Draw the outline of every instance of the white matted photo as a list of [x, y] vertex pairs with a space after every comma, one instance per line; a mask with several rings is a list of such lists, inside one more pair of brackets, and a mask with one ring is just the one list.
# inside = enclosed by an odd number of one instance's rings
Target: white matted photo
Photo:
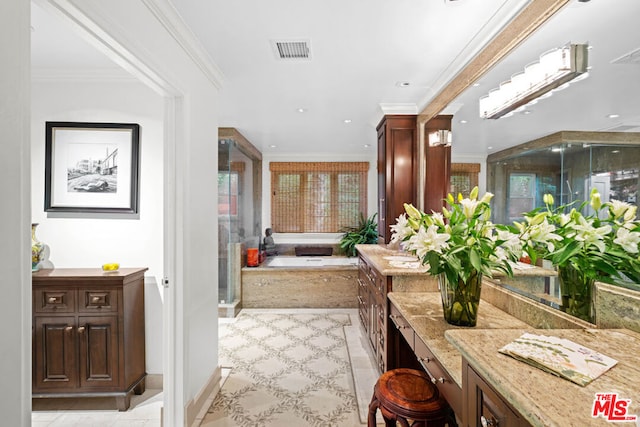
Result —
[[45, 211], [50, 212], [90, 212], [113, 213], [138, 213], [139, 124], [108, 123], [46, 122], [45, 181]]

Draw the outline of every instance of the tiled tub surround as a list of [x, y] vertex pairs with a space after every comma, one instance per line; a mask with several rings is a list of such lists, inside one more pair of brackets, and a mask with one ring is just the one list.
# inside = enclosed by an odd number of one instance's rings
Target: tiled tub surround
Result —
[[[357, 280], [358, 270], [357, 265], [332, 265], [320, 266], [316, 265], [292, 267], [268, 267], [268, 261], [257, 267], [242, 267], [242, 308], [357, 308]], [[336, 259], [340, 257], [330, 257]]]
[[[591, 417], [593, 404], [596, 393], [618, 393], [618, 399], [632, 399], [627, 414], [640, 416], [640, 369], [637, 364], [640, 351], [640, 334], [624, 329], [564, 329], [560, 330], [516, 329], [488, 330], [458, 329], [445, 331], [445, 335], [478, 374], [512, 406], [530, 425], [538, 427], [567, 427], [610, 426], [619, 424], [609, 422], [602, 417], [596, 418]], [[517, 338], [524, 332], [565, 338], [602, 353], [617, 360], [618, 364], [585, 387], [555, 376], [499, 353], [498, 349]], [[634, 423], [622, 423], [621, 425], [638, 425]]]

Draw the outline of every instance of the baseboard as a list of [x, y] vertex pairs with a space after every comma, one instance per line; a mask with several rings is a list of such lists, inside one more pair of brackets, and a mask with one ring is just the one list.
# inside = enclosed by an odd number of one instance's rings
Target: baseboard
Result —
[[145, 381], [146, 383], [146, 388], [151, 389], [158, 390], [162, 390], [163, 388], [163, 375], [161, 374], [147, 374]]
[[205, 384], [198, 395], [188, 403], [185, 409], [185, 426], [198, 427], [206, 414], [208, 409], [216, 395], [219, 391], [221, 387], [221, 368], [219, 365]]

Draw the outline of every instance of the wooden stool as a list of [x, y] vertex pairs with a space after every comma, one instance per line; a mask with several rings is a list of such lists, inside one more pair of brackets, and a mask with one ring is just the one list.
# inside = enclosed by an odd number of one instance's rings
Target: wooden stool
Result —
[[[446, 399], [441, 397], [437, 388], [425, 373], [412, 369], [399, 368], [385, 372], [380, 377], [375, 385], [372, 400], [369, 406], [368, 421], [368, 427], [376, 427], [376, 412], [379, 407], [385, 422], [386, 426], [396, 426], [397, 421], [404, 427], [445, 427], [449, 409]], [[410, 426], [408, 419], [413, 421]]]

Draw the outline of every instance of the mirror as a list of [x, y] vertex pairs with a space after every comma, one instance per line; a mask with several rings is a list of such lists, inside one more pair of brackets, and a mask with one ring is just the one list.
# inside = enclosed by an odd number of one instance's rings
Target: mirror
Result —
[[[504, 59], [447, 106], [441, 113], [454, 115], [452, 126], [454, 141], [452, 148], [452, 163], [473, 156], [487, 158], [487, 191], [495, 193], [494, 222], [509, 223], [520, 218], [520, 213], [542, 205], [541, 198], [545, 191], [554, 194], [558, 201], [584, 200], [589, 185], [600, 186], [600, 177], [607, 175], [609, 198], [637, 203], [638, 173], [640, 162], [640, 147], [638, 137], [640, 130], [640, 39], [635, 22], [640, 14], [640, 3], [636, 0], [616, 0], [612, 2], [573, 0]], [[589, 76], [508, 117], [489, 119], [480, 119], [478, 100], [549, 50], [570, 43], [589, 44]], [[553, 271], [531, 278], [520, 277], [500, 280], [504, 285], [532, 298], [558, 308], [558, 288]], [[587, 138], [565, 141], [551, 137], [565, 131], [580, 133], [604, 132], [618, 135], [612, 140], [595, 142]], [[547, 137], [549, 144], [541, 143]]]
[[[561, 131], [609, 131], [640, 132], [640, 78], [640, 32], [636, 31], [637, 18], [640, 14], [640, 3], [636, 0], [625, 0], [580, 2], [574, 0], [568, 4], [498, 64], [476, 82], [477, 86], [469, 87], [443, 110], [442, 114], [454, 114], [452, 125], [454, 140], [452, 147], [452, 162], [456, 162], [458, 157], [476, 156], [481, 157]], [[478, 99], [524, 69], [526, 65], [539, 59], [540, 55], [551, 49], [566, 45], [568, 43], [586, 43], [592, 47], [588, 50], [589, 74], [587, 79], [571, 84], [566, 88], [512, 116], [498, 119], [480, 119]]]

